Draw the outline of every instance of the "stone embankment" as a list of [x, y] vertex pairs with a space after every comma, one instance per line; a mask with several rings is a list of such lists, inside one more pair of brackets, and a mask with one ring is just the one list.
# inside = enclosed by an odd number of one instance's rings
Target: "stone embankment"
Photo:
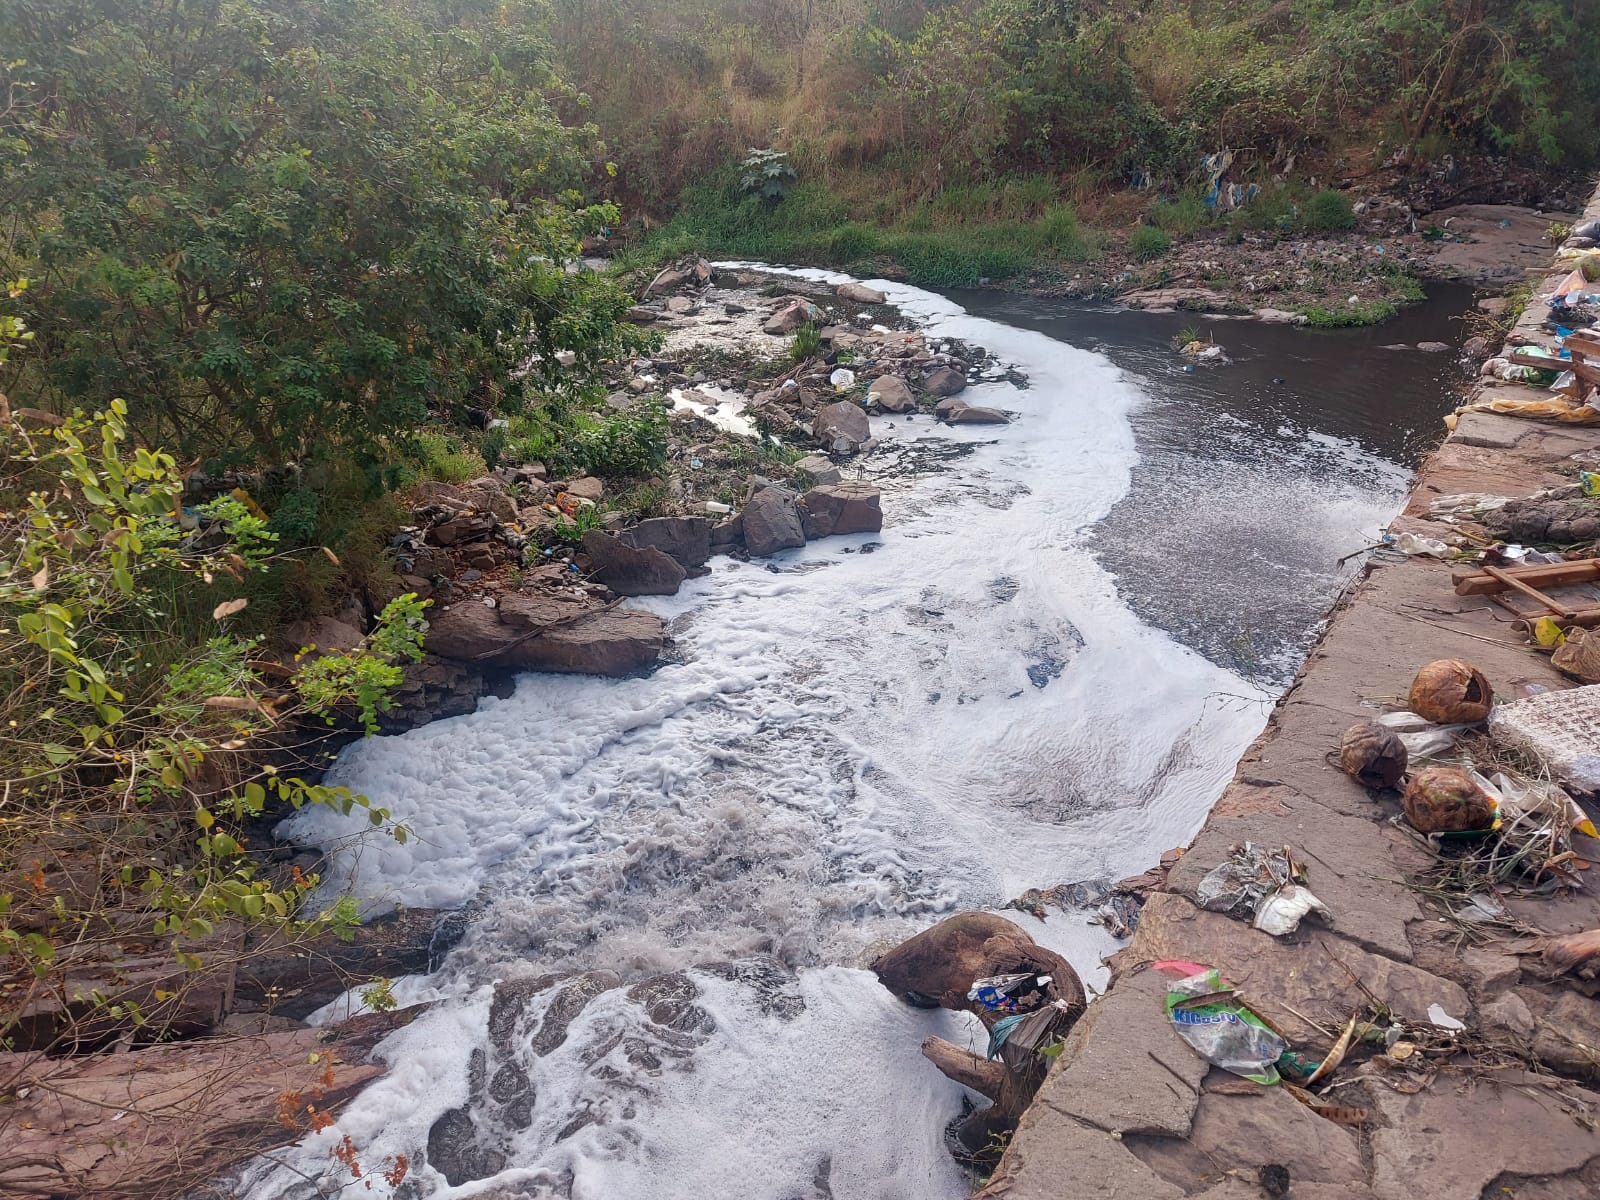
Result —
[[[1289, 1196], [1304, 1200], [1471, 1200], [1586, 1197], [1600, 1194], [1600, 1007], [1593, 986], [1537, 950], [1555, 936], [1600, 928], [1600, 868], [1588, 869], [1578, 889], [1471, 903], [1466, 889], [1441, 880], [1438, 857], [1397, 824], [1398, 793], [1370, 790], [1337, 769], [1337, 751], [1346, 728], [1405, 705], [1412, 677], [1430, 659], [1465, 659], [1479, 667], [1503, 701], [1574, 686], [1485, 597], [1456, 595], [1450, 566], [1430, 556], [1373, 560], [1332, 616], [1324, 636], [1191, 845], [1150, 895], [1130, 944], [1113, 959], [1113, 983], [1077, 1024], [982, 1195], [1010, 1200]], [[1390, 1049], [1358, 1045], [1340, 1067], [1299, 1097], [1286, 1086], [1262, 1086], [1208, 1065], [1173, 1029], [1163, 1005], [1168, 976], [1148, 965], [1173, 958], [1215, 967], [1303, 1054], [1318, 1061], [1358, 1013], [1401, 1026], [1406, 1041]], [[1480, 410], [1462, 413], [1452, 434], [1426, 462], [1394, 531], [1448, 540], [1463, 529], [1436, 516], [1433, 499], [1467, 492], [1516, 497], [1575, 483], [1579, 467], [1600, 467], [1600, 427], [1532, 421]], [[1199, 882], [1245, 841], [1291, 849], [1334, 918], [1277, 938], [1196, 902]], [[1541, 301], [1573, 268], [1565, 261], [1543, 284], [1512, 337], [1550, 344]], [[1540, 398], [1544, 392], [1491, 380], [1476, 400]], [[1578, 834], [1573, 848], [1583, 860], [1600, 860], [1600, 843]]]

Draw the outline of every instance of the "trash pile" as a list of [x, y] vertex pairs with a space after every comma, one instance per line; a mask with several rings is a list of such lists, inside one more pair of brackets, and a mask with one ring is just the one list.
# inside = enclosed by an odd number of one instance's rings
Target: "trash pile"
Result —
[[1179, 353], [1190, 364], [1184, 369], [1189, 370], [1193, 365], [1210, 366], [1219, 366], [1230, 365], [1232, 361], [1222, 345], [1210, 339], [1192, 338], [1180, 346]]
[[1388, 713], [1347, 730], [1340, 743], [1339, 766], [1371, 790], [1400, 792], [1401, 812], [1393, 821], [1434, 853], [1445, 883], [1469, 900], [1484, 898], [1478, 907], [1493, 914], [1501, 895], [1547, 895], [1583, 887], [1582, 872], [1591, 864], [1576, 851], [1573, 835], [1600, 836], [1583, 807], [1554, 779], [1537, 776], [1539, 756], [1530, 756], [1504, 730], [1521, 728], [1516, 715], [1526, 700], [1495, 707], [1492, 685], [1474, 665], [1461, 660], [1440, 660], [1425, 665], [1415, 677], [1408, 696], [1409, 709]]
[[1304, 866], [1296, 861], [1289, 846], [1271, 852], [1248, 841], [1231, 848], [1229, 859], [1209, 872], [1198, 885], [1197, 898], [1203, 909], [1231, 914], [1246, 909], [1253, 917], [1254, 928], [1279, 937], [1295, 932], [1306, 915], [1314, 914], [1331, 923], [1333, 914], [1306, 886]]
[[1460, 413], [1482, 411], [1546, 419], [1572, 424], [1600, 423], [1600, 311], [1600, 252], [1596, 248], [1600, 222], [1590, 221], [1578, 226], [1557, 254], [1573, 265], [1571, 271], [1540, 299], [1548, 311], [1540, 326], [1547, 345], [1515, 334], [1502, 353], [1486, 360], [1479, 369], [1482, 377], [1539, 389], [1546, 394], [1541, 398], [1502, 396], [1465, 406], [1446, 418], [1447, 427], [1454, 429]]
[[[1368, 1122], [1367, 1108], [1328, 1103], [1325, 1097], [1345, 1080], [1333, 1080], [1335, 1072], [1353, 1067], [1408, 1095], [1424, 1088], [1441, 1061], [1457, 1055], [1463, 1047], [1465, 1025], [1434, 1004], [1426, 1022], [1403, 1022], [1375, 1006], [1353, 1012], [1338, 1033], [1328, 1031], [1330, 1045], [1318, 1053], [1295, 1048], [1287, 1037], [1252, 1006], [1216, 967], [1183, 960], [1164, 960], [1149, 965], [1169, 977], [1164, 1002], [1169, 1021], [1179, 1036], [1207, 1062], [1266, 1087], [1280, 1086], [1318, 1115], [1341, 1124], [1360, 1126]], [[1320, 1085], [1320, 1095], [1310, 1091]]]
[[1037, 1057], [1051, 1057], [1060, 1052], [1060, 1039], [1070, 1027], [1080, 1010], [1053, 993], [1051, 975], [1022, 972], [975, 979], [966, 997], [986, 1011], [1003, 1015], [991, 1026], [987, 1052], [988, 1059], [1000, 1058], [1011, 1071], [1024, 1072], [1037, 1065]]

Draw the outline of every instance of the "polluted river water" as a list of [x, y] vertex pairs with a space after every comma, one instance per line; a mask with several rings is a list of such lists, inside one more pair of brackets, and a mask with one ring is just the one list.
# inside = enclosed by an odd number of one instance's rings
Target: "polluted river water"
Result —
[[[1180, 318], [1086, 310], [985, 293], [952, 297], [876, 282], [927, 334], [982, 345], [1029, 381], [976, 383], [963, 398], [1013, 412], [1009, 427], [937, 426], [930, 419], [872, 418], [884, 446], [861, 465], [883, 487], [884, 531], [825, 540], [763, 561], [720, 559], [676, 596], [641, 601], [671, 620], [672, 660], [636, 679], [523, 676], [509, 699], [486, 698], [476, 713], [349, 746], [332, 774], [412, 827], [407, 845], [366, 837], [330, 812], [300, 813], [283, 832], [334, 851], [329, 887], [351, 888], [371, 913], [395, 906], [465, 909], [465, 934], [431, 975], [395, 981], [400, 1003], [435, 1002], [377, 1050], [392, 1069], [355, 1098], [333, 1127], [254, 1163], [238, 1183], [255, 1200], [335, 1195], [353, 1180], [329, 1151], [348, 1135], [378, 1196], [396, 1191], [378, 1172], [405, 1154], [404, 1196], [650, 1200], [958, 1200], [973, 1183], [943, 1144], [964, 1095], [918, 1053], [926, 1035], [983, 1047], [975, 1020], [902, 1005], [864, 968], [874, 954], [954, 910], [999, 907], [1028, 888], [1133, 875], [1192, 836], [1297, 665], [1344, 578], [1337, 561], [1367, 544], [1401, 505], [1415, 454], [1448, 406], [1449, 357], [1382, 351], [1369, 332], [1329, 336], [1229, 322], [1213, 327], [1237, 364], [1186, 376], [1167, 343]], [[1048, 922], [1006, 911], [1038, 940], [1065, 953], [1093, 987], [1115, 942], [1081, 913], [1053, 913]], [[1435, 338], [1448, 332], [1440, 300], [1418, 315]]]

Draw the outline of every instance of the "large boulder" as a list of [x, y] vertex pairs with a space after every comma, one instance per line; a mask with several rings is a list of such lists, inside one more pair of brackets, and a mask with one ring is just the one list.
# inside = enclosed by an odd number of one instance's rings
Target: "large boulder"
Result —
[[905, 381], [896, 376], [887, 375], [879, 378], [868, 387], [867, 398], [870, 402], [875, 399], [880, 407], [889, 412], [900, 413], [911, 411], [915, 406], [915, 398]]
[[804, 545], [806, 539], [796, 495], [787, 488], [770, 484], [756, 493], [745, 507], [741, 515], [745, 545], [750, 554], [761, 556]]
[[965, 390], [967, 386], [967, 379], [963, 374], [949, 367], [938, 367], [923, 380], [924, 390], [931, 395], [946, 397], [955, 395]]
[[569, 497], [598, 503], [604, 497], [604, 483], [599, 479], [592, 476], [585, 476], [566, 483], [565, 490]]
[[882, 530], [881, 491], [876, 485], [862, 482], [842, 482], [813, 488], [800, 499], [800, 506], [803, 530], [808, 538], [819, 538], [839, 534], [874, 532]]
[[831, 453], [854, 454], [870, 439], [870, 425], [865, 412], [855, 403], [848, 401], [838, 401], [822, 407], [816, 412], [812, 429], [813, 435]]
[[712, 523], [708, 518], [700, 516], [676, 516], [646, 519], [619, 534], [621, 540], [636, 548], [653, 548], [669, 556], [688, 571], [693, 571], [704, 565], [710, 555], [710, 539]]
[[618, 676], [657, 661], [665, 641], [665, 622], [655, 614], [638, 610], [598, 606], [595, 602], [562, 595], [538, 596], [505, 595], [493, 609], [477, 601], [463, 601], [441, 611], [429, 613], [428, 647], [434, 654], [472, 664], [521, 670]]
[[855, 303], [870, 304], [881, 304], [886, 302], [887, 298], [885, 293], [856, 282], [847, 282], [837, 286], [834, 293], [841, 298]]
[[816, 306], [802, 297], [789, 297], [781, 302], [763, 326], [763, 332], [772, 335], [783, 335], [791, 333], [802, 326], [816, 321], [821, 315]]
[[630, 596], [675, 594], [686, 577], [686, 569], [666, 553], [653, 547], [636, 547], [600, 530], [590, 530], [583, 535], [583, 546], [599, 579], [615, 593]]

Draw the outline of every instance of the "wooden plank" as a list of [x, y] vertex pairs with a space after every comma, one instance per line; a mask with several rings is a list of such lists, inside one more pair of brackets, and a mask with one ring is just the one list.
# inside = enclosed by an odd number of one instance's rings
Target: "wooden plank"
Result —
[[[1556, 587], [1571, 586], [1600, 580], [1600, 559], [1591, 558], [1554, 564], [1540, 564], [1502, 569], [1501, 573], [1534, 587]], [[1458, 595], [1486, 595], [1503, 590], [1506, 585], [1493, 576], [1482, 571], [1465, 570], [1454, 573], [1452, 582]]]
[[1576, 610], [1564, 607], [1531, 585], [1504, 570], [1492, 566], [1486, 567], [1484, 573], [1501, 582], [1504, 586], [1517, 591], [1540, 604], [1553, 614], [1570, 618], [1575, 615]]

